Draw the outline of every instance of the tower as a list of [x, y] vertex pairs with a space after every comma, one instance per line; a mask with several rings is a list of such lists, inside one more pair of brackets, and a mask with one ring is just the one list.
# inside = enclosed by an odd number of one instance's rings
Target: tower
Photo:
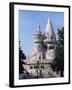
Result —
[[54, 59], [55, 55], [55, 50], [57, 47], [57, 43], [55, 34], [53, 28], [51, 20], [51, 18], [49, 18], [48, 21], [47, 26], [46, 24], [45, 35], [44, 42], [47, 46], [46, 57], [47, 59], [52, 61]]
[[39, 25], [36, 27], [36, 31], [34, 37], [34, 50], [37, 54], [37, 59], [39, 60], [40, 59], [44, 59], [45, 57], [45, 55], [43, 51], [43, 38], [42, 34], [40, 30], [40, 26]]
[[41, 30], [40, 32], [40, 28], [39, 24], [36, 28], [36, 31], [34, 36], [34, 40], [35, 48], [36, 52], [41, 52], [42, 50], [42, 44], [43, 40]]

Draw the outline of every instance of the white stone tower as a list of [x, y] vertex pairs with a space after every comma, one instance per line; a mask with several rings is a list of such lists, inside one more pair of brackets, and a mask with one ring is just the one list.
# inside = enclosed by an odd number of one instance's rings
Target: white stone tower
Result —
[[34, 48], [35, 53], [37, 53], [37, 59], [40, 60], [38, 59], [43, 59], [45, 56], [43, 50], [43, 38], [42, 34], [40, 30], [40, 26], [39, 25], [36, 27], [36, 31], [34, 37], [34, 45], [35, 43]]
[[44, 43], [47, 45], [46, 58], [47, 59], [51, 61], [54, 59], [55, 55], [55, 50], [57, 47], [57, 43], [55, 34], [53, 28], [51, 20], [51, 17], [50, 19], [49, 17], [48, 22], [46, 26], [45, 33]]
[[40, 32], [40, 27], [39, 24], [36, 28], [36, 31], [34, 37], [35, 49], [37, 52], [41, 52], [42, 50], [42, 44], [43, 40], [41, 30]]

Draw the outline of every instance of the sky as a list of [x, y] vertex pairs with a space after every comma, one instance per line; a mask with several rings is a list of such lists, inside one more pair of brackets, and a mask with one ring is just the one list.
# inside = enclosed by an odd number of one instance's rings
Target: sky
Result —
[[37, 25], [40, 25], [40, 29], [42, 32], [42, 34], [45, 30], [48, 20], [49, 16], [50, 17], [52, 22], [53, 28], [55, 33], [57, 33], [57, 29], [59, 28], [59, 29], [63, 27], [64, 25], [64, 13], [62, 12], [55, 12], [41, 11], [36, 11], [24, 10], [20, 10], [19, 13], [19, 40], [21, 41], [20, 45], [23, 51], [26, 56], [30, 56], [33, 50], [34, 46], [34, 36], [36, 29]]

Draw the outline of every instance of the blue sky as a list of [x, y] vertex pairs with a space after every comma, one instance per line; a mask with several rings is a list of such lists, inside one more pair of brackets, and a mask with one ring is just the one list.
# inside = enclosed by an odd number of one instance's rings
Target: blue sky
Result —
[[50, 12], [46, 11], [48, 12], [44, 11], [31, 11], [25, 10], [27, 11], [23, 10], [20, 10], [19, 13], [19, 38], [21, 42], [20, 44], [22, 48], [22, 49], [25, 54], [30, 56], [32, 52], [34, 45], [34, 41], [33, 43], [34, 39], [34, 36], [36, 27], [39, 23], [40, 27], [41, 30], [43, 34], [43, 32], [44, 32], [48, 21], [48, 17], [51, 17], [51, 19], [53, 27], [55, 33], [57, 33], [57, 29], [60, 28], [62, 28], [64, 25], [64, 13], [62, 12]]

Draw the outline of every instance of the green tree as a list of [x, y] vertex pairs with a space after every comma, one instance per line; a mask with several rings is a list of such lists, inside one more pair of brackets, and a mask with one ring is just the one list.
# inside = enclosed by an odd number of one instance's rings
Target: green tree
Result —
[[23, 54], [23, 49], [22, 51], [20, 44], [19, 46], [19, 73], [23, 73], [24, 69], [23, 66], [23, 64], [26, 64], [22, 61], [25, 59], [26, 59], [26, 57], [24, 53]]
[[60, 70], [60, 76], [63, 77], [64, 67], [64, 27], [60, 29], [58, 29], [58, 46], [56, 50], [55, 58], [53, 62], [51, 64], [52, 69], [57, 71], [57, 74]]

